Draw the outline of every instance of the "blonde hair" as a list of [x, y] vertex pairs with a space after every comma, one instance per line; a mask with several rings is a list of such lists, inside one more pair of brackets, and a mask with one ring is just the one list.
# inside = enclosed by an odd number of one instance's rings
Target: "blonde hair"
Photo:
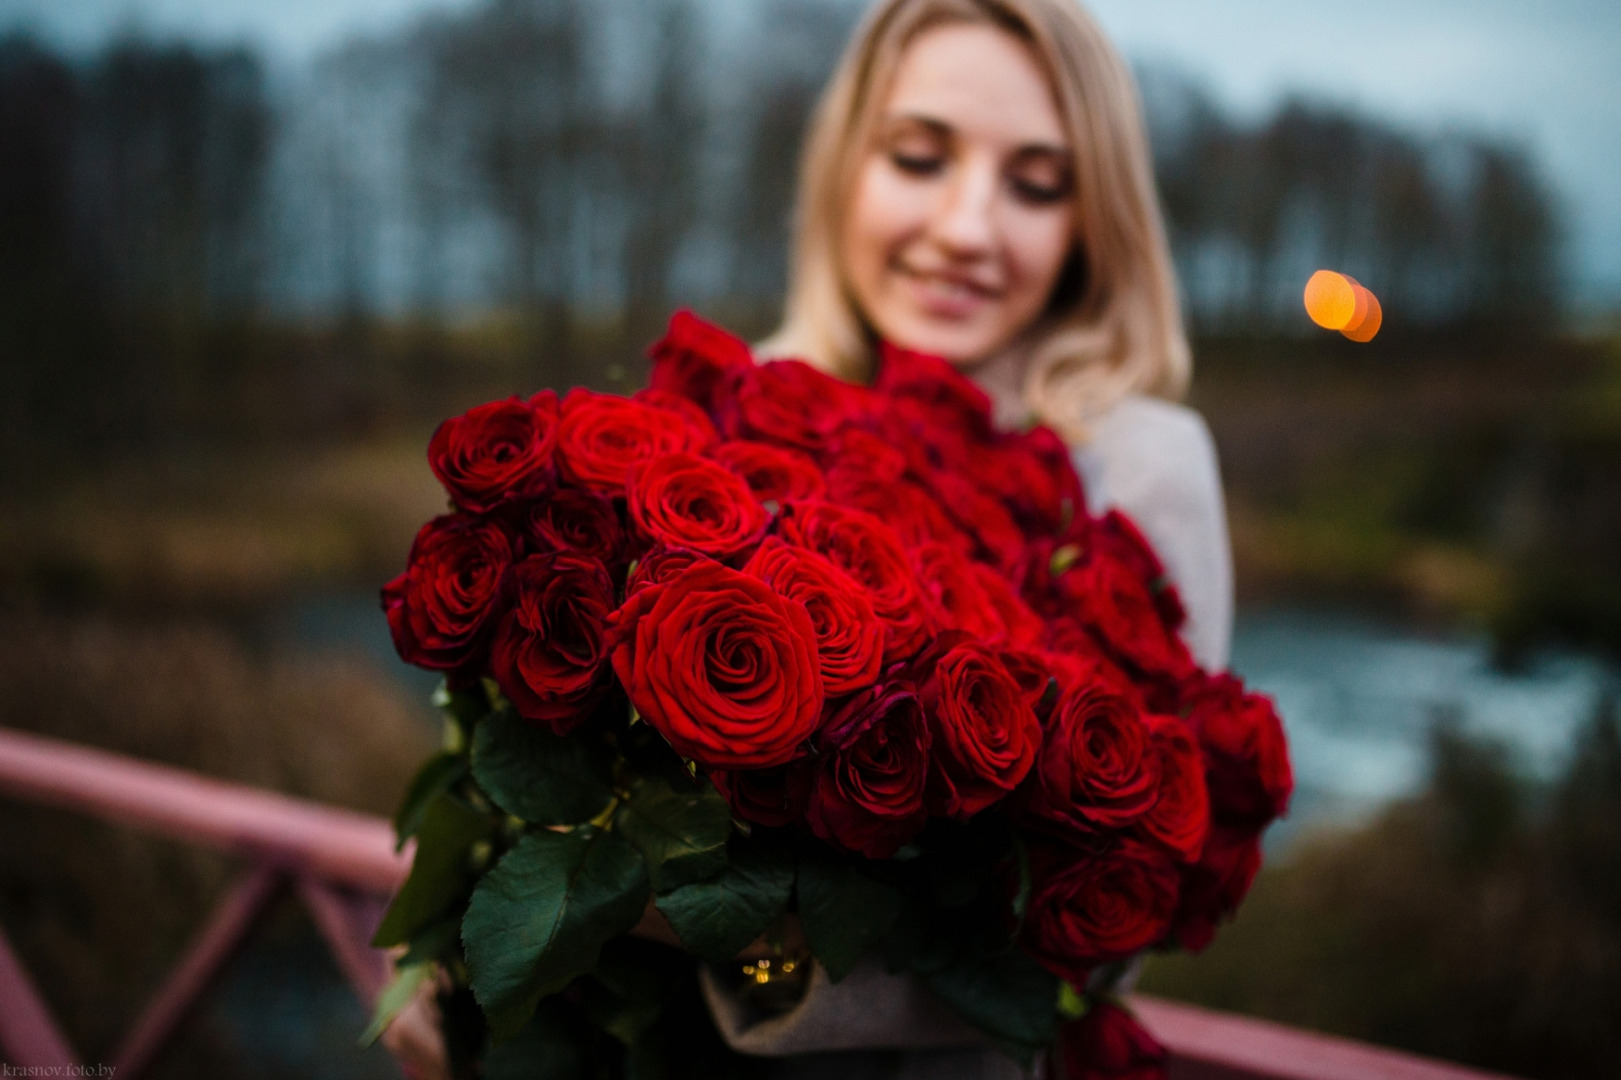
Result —
[[846, 379], [864, 380], [870, 375], [875, 334], [857, 306], [846, 276], [840, 244], [841, 225], [903, 51], [922, 31], [947, 22], [986, 23], [1016, 35], [1031, 47], [1049, 73], [1072, 150], [1077, 205], [1074, 248], [1048, 307], [1016, 345], [1029, 351], [1023, 394], [1031, 414], [1072, 438], [1084, 438], [1087, 421], [1132, 392], [1176, 398], [1184, 393], [1191, 375], [1191, 359], [1155, 188], [1138, 95], [1130, 71], [1090, 16], [1073, 0], [880, 0], [854, 34], [813, 116], [802, 155], [784, 323], [760, 348], [763, 355], [795, 355]]

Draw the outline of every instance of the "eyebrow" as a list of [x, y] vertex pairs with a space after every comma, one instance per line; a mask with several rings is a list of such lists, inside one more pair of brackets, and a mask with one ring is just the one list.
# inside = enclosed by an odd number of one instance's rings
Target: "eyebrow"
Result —
[[[941, 138], [951, 138], [957, 130], [944, 121], [926, 114], [916, 113], [897, 113], [884, 117], [883, 128], [890, 129], [906, 123], [918, 124]], [[1014, 151], [1014, 156], [1049, 155], [1067, 159], [1071, 156], [1068, 148], [1059, 144], [1038, 141], [1018, 145]]]

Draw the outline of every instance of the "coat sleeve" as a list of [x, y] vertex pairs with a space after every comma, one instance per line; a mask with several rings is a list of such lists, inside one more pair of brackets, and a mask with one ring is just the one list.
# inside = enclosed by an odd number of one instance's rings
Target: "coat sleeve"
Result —
[[1116, 507], [1132, 518], [1153, 546], [1184, 603], [1188, 617], [1182, 633], [1191, 652], [1203, 668], [1220, 669], [1228, 664], [1233, 620], [1233, 572], [1225, 507], [1214, 443], [1203, 419], [1191, 409], [1152, 398], [1127, 398], [1094, 426], [1092, 441], [1074, 451], [1076, 463], [1086, 485], [1089, 508], [1094, 514]]

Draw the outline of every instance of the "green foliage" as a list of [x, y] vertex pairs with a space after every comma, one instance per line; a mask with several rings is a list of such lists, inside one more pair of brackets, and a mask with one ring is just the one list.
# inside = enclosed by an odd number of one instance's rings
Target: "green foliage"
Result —
[[444, 792], [467, 774], [467, 760], [463, 755], [443, 751], [429, 758], [414, 777], [394, 818], [394, 824], [397, 837], [397, 850], [401, 849], [409, 838], [418, 834], [429, 806]]
[[463, 924], [463, 940], [473, 990], [486, 1015], [498, 1044], [518, 1033], [543, 997], [557, 992], [595, 966], [602, 944], [630, 930], [641, 916], [648, 896], [646, 865], [640, 852], [617, 833], [587, 826], [566, 833], [543, 831], [526, 834], [475, 887]]
[[433, 962], [414, 962], [400, 965], [388, 984], [380, 995], [374, 1009], [372, 1019], [358, 1041], [362, 1049], [371, 1045], [410, 1002], [423, 984], [432, 978], [435, 968]]
[[927, 986], [957, 1013], [990, 1035], [1000, 1047], [1028, 1068], [1042, 1048], [1050, 1044], [1057, 1032], [1057, 1005], [1060, 981], [1017, 948], [1009, 948], [998, 953], [988, 953], [970, 944], [963, 946], [948, 964], [922, 977]]
[[795, 880], [794, 854], [785, 846], [759, 834], [751, 838], [735, 836], [727, 843], [727, 865], [710, 880], [686, 884], [659, 897], [656, 902], [685, 946], [705, 959], [717, 963], [728, 962], [786, 912]]
[[903, 895], [893, 886], [874, 880], [849, 861], [825, 851], [807, 848], [800, 855], [797, 878], [798, 910], [810, 948], [834, 982], [841, 980], [867, 952], [880, 942], [898, 919], [903, 907]]
[[494, 832], [490, 818], [447, 791], [441, 791], [423, 812], [412, 869], [405, 883], [394, 897], [371, 943], [380, 948], [403, 944], [443, 918], [464, 895], [471, 884], [469, 857], [471, 847]]
[[1036, 1053], [1051, 1041], [1056, 1032], [1060, 982], [1014, 946], [995, 943], [1000, 935], [990, 927], [999, 917], [994, 908], [981, 905], [947, 910], [925, 900], [909, 899], [904, 913], [884, 940], [885, 958], [891, 970], [910, 970], [958, 1014], [987, 1033], [1008, 1054], [1028, 1066]]
[[708, 782], [697, 785], [654, 777], [638, 781], [626, 803], [617, 812], [615, 825], [645, 856], [653, 891], [660, 895], [682, 886], [712, 878], [727, 865], [726, 841], [731, 830], [731, 811], [724, 799]]
[[587, 1042], [581, 1038], [578, 1026], [561, 1003], [547, 1002], [538, 1008], [512, 1037], [493, 1046], [484, 1057], [483, 1074], [485, 1080], [593, 1080], [597, 1075]]
[[560, 737], [526, 722], [508, 708], [493, 712], [478, 725], [472, 744], [472, 772], [479, 785], [501, 809], [531, 823], [543, 825], [573, 825], [590, 821], [603, 811], [613, 797], [610, 766], [605, 757], [580, 736]]

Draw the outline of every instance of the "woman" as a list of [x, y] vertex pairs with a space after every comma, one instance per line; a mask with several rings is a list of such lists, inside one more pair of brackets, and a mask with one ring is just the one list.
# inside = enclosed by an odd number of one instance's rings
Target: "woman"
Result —
[[[992, 398], [1001, 424], [1044, 421], [1069, 438], [1093, 508], [1117, 505], [1135, 519], [1159, 552], [1189, 611], [1184, 636], [1202, 666], [1225, 667], [1231, 626], [1231, 570], [1223, 505], [1212, 441], [1198, 414], [1172, 402], [1187, 386], [1191, 369], [1135, 89], [1126, 66], [1076, 0], [882, 0], [857, 30], [814, 117], [804, 155], [790, 286], [783, 327], [758, 350], [764, 356], [798, 356], [848, 380], [870, 379], [880, 341], [944, 357], [969, 374]], [[816, 974], [804, 999], [783, 1013], [763, 1012], [706, 976], [705, 992], [722, 1033], [736, 1050], [770, 1056], [858, 1048], [914, 1048], [916, 1053], [879, 1071], [883, 1075], [1018, 1075], [1011, 1063], [987, 1050], [923, 1051], [927, 1047], [967, 1047], [981, 1041], [906, 979], [888, 975], [874, 962], [835, 987]]]
[[[1191, 372], [1135, 89], [1127, 68], [1076, 0], [881, 0], [857, 30], [813, 120], [802, 168], [795, 249], [784, 326], [758, 350], [763, 356], [798, 356], [852, 381], [871, 378], [880, 340], [947, 358], [990, 394], [1002, 424], [1044, 421], [1069, 438], [1094, 509], [1116, 504], [1132, 516], [1151, 540], [1185, 601], [1187, 642], [1202, 666], [1224, 668], [1231, 624], [1231, 574], [1223, 507], [1212, 442], [1198, 415], [1170, 402], [1184, 390]], [[787, 1009], [729, 989], [710, 971], [702, 981], [712, 1014], [733, 1049], [777, 1058], [840, 1051], [890, 1051], [783, 1061], [781, 1075], [996, 1077], [1020, 1072], [914, 982], [869, 963], [833, 987], [817, 968], [804, 995]], [[443, 1075], [443, 1054], [425, 1001], [389, 1030], [390, 1043], [430, 1075]]]

